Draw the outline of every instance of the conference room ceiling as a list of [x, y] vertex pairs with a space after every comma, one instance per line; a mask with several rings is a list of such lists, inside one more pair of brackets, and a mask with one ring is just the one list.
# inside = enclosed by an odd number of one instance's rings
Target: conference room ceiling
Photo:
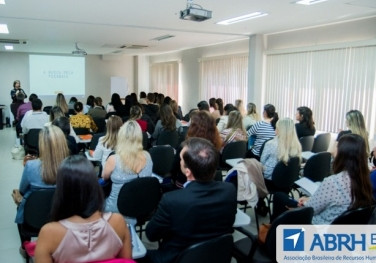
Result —
[[[75, 49], [75, 42], [89, 54], [105, 54], [150, 55], [194, 48], [245, 39], [254, 34], [269, 34], [319, 26], [376, 16], [376, 0], [333, 0], [309, 6], [295, 4], [294, 0], [236, 0], [232, 1], [224, 0], [195, 0], [194, 4], [200, 5], [205, 9], [213, 11], [212, 18], [202, 22], [196, 22], [179, 19], [180, 11], [186, 8], [187, 2], [183, 0], [166, 0], [162, 1], [140, 0], [132, 1], [122, 0], [106, 0], [102, 1], [84, 0], [66, 0], [62, 1], [40, 0], [25, 1], [17, 0], [5, 0], [6, 5], [0, 5], [0, 24], [8, 24], [9, 34], [0, 34], [0, 39], [26, 40], [27, 44], [14, 44], [14, 50], [9, 52], [19, 52], [69, 54]], [[266, 16], [226, 26], [216, 24], [218, 21], [258, 11], [269, 13]], [[160, 41], [154, 39], [166, 35], [174, 36]], [[4, 44], [0, 42], [0, 52], [5, 52]]]

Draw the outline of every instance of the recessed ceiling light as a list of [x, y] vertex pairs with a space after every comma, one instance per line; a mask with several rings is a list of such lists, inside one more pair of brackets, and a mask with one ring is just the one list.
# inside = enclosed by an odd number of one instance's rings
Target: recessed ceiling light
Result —
[[327, 1], [328, 0], [299, 0], [301, 1], [297, 1], [296, 4], [309, 5], [311, 5]]
[[13, 46], [11, 45], [5, 45], [5, 49], [8, 50], [13, 50]]
[[228, 25], [236, 23], [241, 22], [252, 19], [262, 17], [268, 15], [267, 13], [261, 12], [255, 12], [253, 13], [252, 13], [229, 19], [218, 22], [217, 23], [217, 24], [224, 25]]
[[0, 4], [6, 5], [5, 4], [5, 0], [0, 0]]
[[8, 28], [6, 24], [0, 24], [0, 33], [7, 34], [9, 34]]

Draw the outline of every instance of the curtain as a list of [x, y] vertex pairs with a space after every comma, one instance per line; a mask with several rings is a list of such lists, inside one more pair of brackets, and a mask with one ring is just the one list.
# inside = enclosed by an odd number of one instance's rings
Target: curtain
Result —
[[231, 55], [231, 56], [212, 58], [205, 58], [200, 61], [200, 99], [207, 100], [213, 97], [218, 98], [222, 98], [225, 104], [230, 103], [234, 104], [236, 99], [242, 99], [245, 105], [246, 104], [247, 94], [248, 70], [248, 55]]
[[150, 78], [150, 82], [151, 92], [156, 92], [164, 94], [165, 96], [169, 96], [174, 100], [178, 101], [179, 79], [179, 64], [176, 60], [172, 62], [156, 63], [151, 65]]
[[270, 103], [275, 105], [280, 117], [290, 117], [295, 116], [296, 108], [300, 106], [309, 106], [313, 112], [316, 129], [324, 131], [337, 132], [341, 129], [346, 129], [345, 115], [349, 110], [356, 109], [363, 113], [368, 131], [372, 140], [375, 128], [376, 106], [373, 102], [376, 94], [376, 46], [365, 46], [303, 52], [296, 53], [267, 55], [266, 64], [265, 87], [263, 93], [263, 104]]

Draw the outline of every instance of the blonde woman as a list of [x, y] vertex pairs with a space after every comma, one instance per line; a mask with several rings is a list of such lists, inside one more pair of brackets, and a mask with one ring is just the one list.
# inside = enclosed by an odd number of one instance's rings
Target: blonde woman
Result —
[[143, 150], [141, 129], [138, 123], [132, 120], [133, 121], [128, 121], [119, 129], [118, 138], [116, 146], [115, 155], [111, 155], [106, 162], [103, 170], [102, 177], [105, 181], [111, 179], [112, 183], [112, 187], [110, 195], [106, 200], [105, 211], [108, 212], [119, 212], [117, 206], [117, 201], [118, 195], [123, 184], [139, 177], [148, 177], [152, 175], [152, 168], [153, 164], [149, 153]]
[[104, 167], [106, 161], [111, 152], [115, 150], [116, 142], [117, 144], [118, 133], [123, 123], [122, 119], [119, 116], [113, 115], [108, 118], [108, 120], [106, 124], [106, 132], [105, 136], [99, 138], [98, 143], [93, 154], [93, 157], [98, 160], [101, 160], [102, 167]]
[[[18, 207], [15, 221], [20, 229], [20, 226], [23, 222], [24, 209], [25, 201], [32, 191], [43, 188], [55, 188], [57, 171], [60, 164], [69, 154], [69, 150], [67, 144], [65, 136], [61, 129], [55, 126], [49, 126], [47, 127], [43, 127], [39, 135], [39, 159], [31, 160], [27, 161], [22, 176], [19, 187], [19, 191], [24, 196], [23, 200]], [[21, 244], [28, 239], [20, 234]], [[25, 255], [23, 246], [20, 249], [21, 254]]]
[[367, 154], [368, 157], [370, 154], [370, 150], [369, 146], [368, 133], [366, 129], [365, 124], [364, 118], [362, 114], [359, 110], [350, 110], [350, 111], [346, 113], [346, 125], [348, 128], [348, 130], [341, 131], [338, 135], [336, 141], [330, 151], [335, 158], [337, 151], [337, 145], [340, 138], [344, 135], [349, 134], [351, 133], [360, 135], [364, 140], [365, 142]]
[[242, 122], [242, 116], [240, 112], [236, 110], [229, 112], [227, 127], [220, 134], [221, 140], [222, 138], [223, 143], [221, 151], [222, 153], [223, 148], [229, 143], [239, 141], [247, 141], [247, 135]]
[[264, 167], [264, 177], [267, 181], [272, 179], [272, 174], [275, 167], [278, 162], [283, 161], [286, 165], [291, 157], [301, 157], [301, 145], [296, 134], [295, 124], [293, 120], [289, 118], [283, 118], [278, 121], [276, 125], [276, 137], [266, 143], [263, 150], [260, 160]]
[[63, 94], [62, 93], [58, 93], [56, 99], [56, 105], [54, 106], [59, 106], [64, 114], [68, 117], [69, 106], [68, 105]]
[[246, 114], [246, 112], [243, 101], [244, 100], [238, 99], [236, 100], [235, 101], [235, 106], [241, 114], [243, 116], [247, 115]]
[[258, 121], [260, 120], [260, 115], [257, 113], [256, 106], [255, 104], [250, 102], [250, 103], [247, 104], [247, 113], [243, 118], [243, 125], [246, 130], [247, 130], [254, 124]]

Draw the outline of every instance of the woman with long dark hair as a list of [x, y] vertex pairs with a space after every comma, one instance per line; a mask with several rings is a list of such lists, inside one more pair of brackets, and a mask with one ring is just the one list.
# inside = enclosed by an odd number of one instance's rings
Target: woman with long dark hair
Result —
[[314, 208], [314, 215], [312, 221], [313, 224], [329, 224], [342, 213], [349, 209], [355, 209], [368, 206], [375, 204], [374, 203], [368, 165], [365, 140], [360, 136], [356, 134], [349, 134], [342, 136], [338, 143], [337, 154], [333, 163], [333, 170], [335, 174], [325, 178], [316, 191], [310, 198], [306, 197], [302, 197], [297, 201], [292, 200], [284, 193], [279, 193], [274, 196], [273, 211], [273, 219], [287, 209], [285, 207], [304, 206], [308, 206]]
[[79, 155], [75, 155], [65, 159], [61, 164], [58, 170], [56, 189], [53, 201], [51, 216], [52, 222], [45, 225], [40, 231], [35, 252], [35, 257], [37, 262], [90, 262], [111, 259], [116, 257], [130, 259], [132, 256], [131, 239], [129, 231], [122, 215], [109, 213], [103, 213], [104, 203], [104, 199], [101, 187], [98, 183], [95, 171], [93, 165], [84, 157]]
[[298, 138], [300, 138], [306, 136], [310, 136], [314, 135], [316, 130], [315, 129], [313, 118], [312, 110], [307, 107], [303, 106], [297, 108], [296, 116], [296, 120], [299, 122], [295, 124], [296, 131]]

